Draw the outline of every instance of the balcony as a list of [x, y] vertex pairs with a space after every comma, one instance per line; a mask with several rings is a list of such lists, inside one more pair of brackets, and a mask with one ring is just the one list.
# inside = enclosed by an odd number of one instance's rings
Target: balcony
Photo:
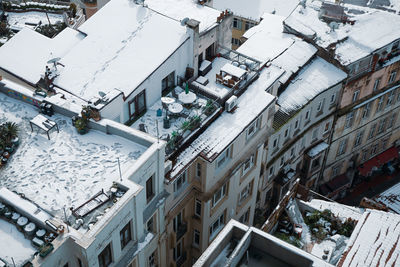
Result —
[[176, 260], [176, 266], [178, 267], [183, 266], [183, 265], [185, 262], [187, 258], [187, 254], [185, 250], [182, 255]]
[[183, 223], [179, 225], [176, 231], [176, 240], [179, 241], [181, 237], [183, 237], [187, 231], [187, 223]]

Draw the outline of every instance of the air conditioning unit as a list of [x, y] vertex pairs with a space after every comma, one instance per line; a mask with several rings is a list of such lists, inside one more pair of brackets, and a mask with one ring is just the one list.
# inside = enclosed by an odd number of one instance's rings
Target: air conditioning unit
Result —
[[232, 112], [237, 106], [237, 98], [236, 96], [232, 96], [226, 101], [225, 106], [225, 110], [228, 112]]

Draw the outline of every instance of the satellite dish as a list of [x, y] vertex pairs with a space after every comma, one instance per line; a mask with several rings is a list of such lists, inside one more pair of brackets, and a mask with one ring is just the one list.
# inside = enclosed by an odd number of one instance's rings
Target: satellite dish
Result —
[[106, 95], [104, 92], [100, 91], [97, 93], [101, 96], [99, 97], [105, 97]]
[[59, 57], [55, 57], [57, 58], [53, 58], [47, 61], [48, 64], [55, 64], [62, 59]]
[[185, 18], [181, 20], [181, 25], [183, 26], [187, 25], [185, 24], [190, 20], [188, 19], [190, 18], [186, 17]]
[[336, 22], [333, 21], [329, 23], [329, 27], [330, 27], [333, 32], [334, 30], [339, 28], [339, 24]]

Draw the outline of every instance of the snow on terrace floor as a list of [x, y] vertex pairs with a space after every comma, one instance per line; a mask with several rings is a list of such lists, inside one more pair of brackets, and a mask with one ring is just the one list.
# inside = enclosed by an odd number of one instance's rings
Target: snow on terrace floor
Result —
[[347, 247], [344, 252], [337, 266], [344, 266], [348, 267], [357, 266], [400, 266], [400, 216], [392, 213], [374, 210], [368, 210], [361, 218], [351, 236]]
[[6, 260], [11, 266], [12, 262], [12, 258], [15, 262], [16, 266], [22, 266], [26, 261], [32, 257], [36, 250], [31, 244], [30, 240], [25, 238], [23, 234], [17, 230], [16, 226], [4, 220], [0, 219], [0, 235], [1, 239], [0, 244], [0, 258]]
[[19, 101], [0, 94], [0, 123], [11, 121], [18, 123], [20, 130], [20, 137], [21, 143], [17, 150], [12, 156], [10, 161], [0, 172], [0, 185], [24, 194], [43, 208], [59, 215], [63, 207], [78, 206], [102, 189], [106, 189], [111, 186], [112, 182], [119, 179], [117, 156], [120, 160], [122, 173], [145, 151], [144, 147], [120, 137], [106, 134], [92, 129], [88, 134], [82, 136], [76, 133], [76, 129], [72, 126], [71, 119], [60, 115], [56, 115], [50, 118], [58, 123], [60, 130], [59, 134], [54, 128], [50, 133], [50, 142], [45, 134], [35, 128], [32, 133], [29, 122], [38, 112], [34, 107]]
[[[33, 28], [32, 24], [38, 25], [41, 20], [42, 25], [43, 24], [48, 24], [48, 20], [45, 12], [40, 12], [33, 11], [29, 12], [18, 13], [12, 12], [7, 12], [8, 16], [8, 22], [10, 26], [16, 29], [21, 29], [25, 27]], [[63, 18], [62, 14], [56, 14], [48, 13], [49, 18], [51, 23], [54, 24], [58, 22], [62, 22]], [[26, 23], [30, 24], [32, 25], [26, 25], [28, 24]]]
[[385, 191], [375, 198], [375, 200], [386, 205], [388, 208], [397, 213], [400, 214], [400, 183], [398, 183]]

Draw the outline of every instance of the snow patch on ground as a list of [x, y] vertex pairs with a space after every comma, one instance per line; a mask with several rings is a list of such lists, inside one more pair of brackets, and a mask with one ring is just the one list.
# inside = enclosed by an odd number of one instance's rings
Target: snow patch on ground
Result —
[[11, 267], [13, 264], [12, 258], [13, 258], [17, 266], [22, 266], [23, 263], [32, 257], [36, 250], [31, 244], [30, 240], [25, 238], [23, 234], [17, 230], [16, 226], [4, 220], [0, 219], [0, 235], [1, 239], [0, 244], [0, 258], [6, 260]]

